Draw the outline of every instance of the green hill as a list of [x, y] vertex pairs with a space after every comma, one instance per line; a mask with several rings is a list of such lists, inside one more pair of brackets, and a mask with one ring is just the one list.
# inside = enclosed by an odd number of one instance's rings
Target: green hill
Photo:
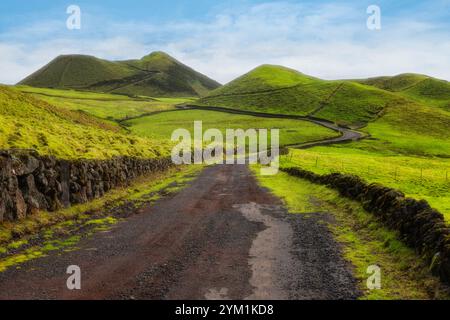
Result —
[[108, 158], [112, 156], [125, 155], [151, 158], [167, 152], [164, 142], [152, 140], [125, 134], [119, 126], [91, 116], [85, 113], [57, 107], [30, 95], [25, 94], [14, 88], [0, 86], [0, 149], [18, 148], [23, 149], [34, 149], [43, 154], [48, 154], [63, 158]]
[[47, 88], [72, 89], [131, 95], [179, 97], [196, 96], [204, 95], [211, 90], [218, 88], [220, 84], [199, 73], [166, 54], [162, 52], [155, 52], [139, 60], [117, 61], [109, 61], [83, 55], [67, 55], [58, 57], [42, 68], [23, 80], [18, 84]]
[[243, 109], [251, 111], [320, 117], [346, 125], [353, 126], [361, 126], [372, 120], [376, 119], [388, 104], [393, 102], [399, 98], [387, 91], [357, 83], [345, 81], [327, 81], [305, 75], [297, 71], [279, 66], [263, 65], [224, 86], [213, 91], [208, 95], [197, 102], [202, 105]]
[[404, 96], [431, 106], [436, 106], [444, 109], [450, 112], [450, 83], [446, 81], [419, 74], [402, 74], [392, 77], [381, 77], [358, 80], [358, 82], [393, 92], [396, 92]]
[[282, 89], [295, 86], [301, 84], [310, 84], [315, 83], [318, 79], [305, 75], [295, 70], [280, 66], [270, 65], [263, 65], [227, 84], [227, 85], [217, 89], [208, 96], [241, 94], [248, 94], [265, 91], [272, 91], [278, 89]]

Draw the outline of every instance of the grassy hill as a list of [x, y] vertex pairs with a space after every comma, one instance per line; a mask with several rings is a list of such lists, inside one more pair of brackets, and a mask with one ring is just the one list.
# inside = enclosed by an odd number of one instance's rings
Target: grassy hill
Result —
[[222, 87], [213, 91], [207, 96], [200, 99], [195, 103], [202, 105], [233, 108], [251, 111], [311, 116], [329, 120], [352, 127], [366, 127], [362, 129], [372, 136], [371, 140], [355, 144], [359, 148], [370, 150], [389, 150], [396, 153], [450, 157], [450, 113], [448, 107], [450, 103], [450, 89], [448, 82], [421, 75], [407, 74], [394, 77], [382, 77], [363, 80], [327, 81], [308, 76], [294, 70], [277, 66], [263, 65]]
[[381, 77], [358, 80], [358, 82], [376, 87], [382, 89], [398, 93], [406, 97], [422, 103], [442, 108], [450, 112], [450, 83], [446, 81], [419, 74], [401, 74], [393, 77]]
[[199, 73], [166, 54], [162, 52], [155, 52], [139, 60], [117, 61], [109, 61], [90, 56], [80, 55], [66, 55], [58, 57], [42, 68], [23, 80], [18, 84], [36, 87], [49, 88], [73, 89], [138, 96], [186, 97], [203, 95], [220, 86], [220, 84]]
[[0, 86], [0, 149], [23, 148], [27, 149], [32, 148], [43, 154], [50, 154], [62, 158], [107, 158], [118, 155], [125, 155], [150, 158], [167, 153], [166, 145], [159, 140], [158, 142], [124, 133], [123, 129], [114, 124], [91, 116], [86, 113], [60, 108], [10, 87]]
[[398, 99], [395, 95], [383, 90], [357, 83], [342, 81], [327, 81], [305, 75], [297, 71], [279, 66], [263, 65], [224, 86], [213, 91], [208, 95], [197, 102], [202, 105], [236, 108], [252, 111], [321, 117], [349, 126], [360, 126], [378, 117], [379, 113], [389, 104]]

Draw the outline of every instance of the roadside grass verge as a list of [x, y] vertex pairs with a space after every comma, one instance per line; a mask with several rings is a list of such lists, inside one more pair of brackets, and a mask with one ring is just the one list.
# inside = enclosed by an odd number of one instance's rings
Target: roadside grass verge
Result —
[[107, 208], [112, 208], [131, 203], [135, 207], [158, 200], [162, 194], [167, 194], [175, 192], [182, 188], [188, 182], [204, 167], [200, 166], [178, 166], [170, 169], [164, 172], [154, 173], [135, 179], [131, 185], [127, 187], [113, 189], [100, 198], [84, 204], [77, 205], [54, 212], [46, 212], [42, 211], [23, 220], [12, 222], [3, 222], [0, 226], [0, 253], [8, 253], [11, 248], [16, 249], [19, 244], [23, 242], [28, 243], [27, 236], [32, 238], [42, 232], [54, 233], [52, 232], [65, 226], [71, 226], [74, 224], [88, 224], [92, 225], [97, 223], [100, 218], [107, 222], [112, 222], [108, 216], [102, 216], [107, 212]]
[[[337, 192], [324, 186], [314, 184], [302, 179], [290, 176], [283, 171], [273, 176], [259, 176], [259, 170], [254, 165], [253, 170], [262, 186], [269, 188], [274, 194], [282, 199], [290, 212], [294, 214], [314, 214], [314, 212], [328, 212], [335, 220], [328, 224], [337, 242], [341, 245], [344, 256], [354, 267], [355, 277], [359, 280], [360, 288], [364, 294], [360, 299], [449, 299], [449, 294], [448, 288], [440, 283], [438, 279], [430, 274], [427, 266], [415, 252], [399, 241], [397, 233], [386, 228], [372, 215], [364, 210], [357, 202], [342, 198]], [[372, 265], [378, 265], [381, 269], [381, 290], [369, 290], [366, 285], [368, 277], [367, 268]]]
[[317, 147], [305, 150], [290, 149], [290, 154], [280, 158], [280, 166], [285, 167], [296, 166], [320, 174], [325, 174], [337, 172], [357, 175], [370, 183], [379, 183], [385, 186], [400, 190], [408, 197], [427, 200], [431, 205], [445, 216], [446, 220], [450, 222], [450, 159], [443, 158], [400, 155], [394, 153], [384, 152], [385, 153], [366, 151], [352, 148], [353, 145], [344, 145], [340, 146]]
[[230, 114], [221, 112], [198, 110], [183, 110], [174, 112], [164, 113], [157, 114], [131, 120], [123, 123], [129, 128], [133, 134], [157, 140], [170, 140], [172, 133], [175, 129], [182, 128], [189, 130], [193, 138], [194, 121], [203, 121], [203, 131], [212, 128], [220, 129], [225, 138], [226, 129], [280, 129], [280, 145], [286, 145], [297, 144], [334, 137], [338, 135], [335, 131], [307, 121], [298, 120], [265, 118], [245, 115]]

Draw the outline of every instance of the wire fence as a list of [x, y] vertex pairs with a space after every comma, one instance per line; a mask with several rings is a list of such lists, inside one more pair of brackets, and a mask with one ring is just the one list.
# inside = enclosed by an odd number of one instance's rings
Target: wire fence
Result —
[[442, 164], [436, 166], [433, 162], [427, 163], [427, 160], [422, 160], [418, 163], [410, 164], [406, 161], [402, 163], [398, 161], [391, 161], [386, 158], [375, 159], [371, 158], [370, 160], [338, 156], [320, 155], [314, 155], [308, 154], [300, 156], [291, 152], [287, 155], [281, 156], [281, 164], [292, 165], [297, 165], [305, 169], [319, 173], [329, 173], [336, 172], [352, 174], [371, 180], [389, 181], [396, 182], [408, 181], [420, 183], [430, 183], [447, 184], [450, 189], [450, 167]]

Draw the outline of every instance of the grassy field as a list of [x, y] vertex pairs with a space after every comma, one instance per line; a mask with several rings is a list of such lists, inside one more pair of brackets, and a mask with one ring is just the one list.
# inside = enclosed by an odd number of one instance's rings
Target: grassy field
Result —
[[140, 97], [131, 97], [123, 95], [110, 94], [87, 92], [83, 92], [72, 90], [49, 89], [41, 88], [36, 88], [25, 86], [19, 86], [18, 89], [25, 93], [30, 93], [34, 95], [38, 98], [56, 106], [77, 111], [83, 111], [99, 118], [116, 121], [138, 116], [144, 114], [172, 109], [178, 104], [192, 101], [194, 98], [162, 98]]
[[[272, 176], [260, 176], [256, 166], [254, 172], [263, 186], [269, 188], [277, 196], [283, 199], [290, 213], [310, 216], [320, 212], [328, 212], [333, 219], [324, 223], [328, 224], [337, 242], [341, 244], [344, 256], [354, 267], [355, 276], [359, 281], [360, 288], [363, 293], [362, 299], [449, 299], [445, 292], [439, 292], [439, 280], [431, 275], [426, 264], [415, 254], [414, 250], [408, 248], [398, 240], [398, 234], [389, 230], [379, 223], [375, 217], [364, 210], [360, 204], [343, 198], [334, 190], [282, 173]], [[368, 290], [366, 284], [368, 275], [366, 271], [369, 265], [378, 265], [382, 271], [382, 286], [380, 290]]]
[[80, 55], [67, 55], [58, 57], [42, 68], [20, 82], [20, 84], [36, 87], [68, 89], [68, 88], [110, 93], [119, 93], [128, 95], [139, 96], [143, 95], [169, 97], [200, 96], [220, 86], [220, 84], [199, 73], [162, 52], [155, 52], [139, 60], [117, 61], [109, 61], [90, 56]]
[[272, 119], [210, 111], [192, 110], [181, 111], [162, 113], [135, 119], [125, 123], [134, 134], [155, 139], [165, 140], [170, 139], [173, 131], [179, 128], [184, 128], [193, 132], [194, 121], [203, 120], [203, 131], [212, 128], [216, 128], [223, 131], [226, 129], [247, 129], [252, 128], [256, 129], [265, 128], [267, 129], [276, 128], [280, 129], [280, 145], [287, 145], [322, 139], [337, 136], [336, 132], [318, 125], [305, 121], [282, 119]]
[[370, 123], [362, 130], [370, 134], [372, 138], [364, 141], [356, 147], [361, 149], [384, 152], [386, 150], [400, 154], [407, 155], [416, 155], [434, 157], [450, 157], [450, 112], [440, 109], [411, 102], [406, 103], [394, 104], [386, 108], [384, 116], [376, 121]]
[[357, 127], [377, 118], [380, 112], [389, 104], [401, 99], [392, 93], [359, 83], [347, 81], [327, 81], [311, 77], [290, 69], [278, 66], [263, 65], [224, 86], [219, 88], [196, 102], [201, 105], [235, 108], [253, 111], [299, 115], [310, 115], [327, 119], [345, 125]]
[[357, 175], [369, 182], [375, 182], [401, 190], [408, 196], [418, 199], [425, 199], [435, 208], [444, 214], [450, 222], [450, 159], [400, 155], [390, 152], [374, 152], [352, 148], [354, 144], [332, 147], [318, 147], [306, 150], [292, 150], [290, 155], [282, 157], [280, 166], [298, 166], [311, 171], [322, 174], [337, 172], [353, 174]]
[[57, 107], [12, 88], [0, 86], [0, 149], [19, 148], [34, 149], [43, 154], [50, 154], [62, 158], [107, 158], [117, 155], [125, 155], [150, 158], [168, 153], [168, 149], [165, 143], [124, 133], [123, 129], [112, 123], [96, 118], [84, 113]]

